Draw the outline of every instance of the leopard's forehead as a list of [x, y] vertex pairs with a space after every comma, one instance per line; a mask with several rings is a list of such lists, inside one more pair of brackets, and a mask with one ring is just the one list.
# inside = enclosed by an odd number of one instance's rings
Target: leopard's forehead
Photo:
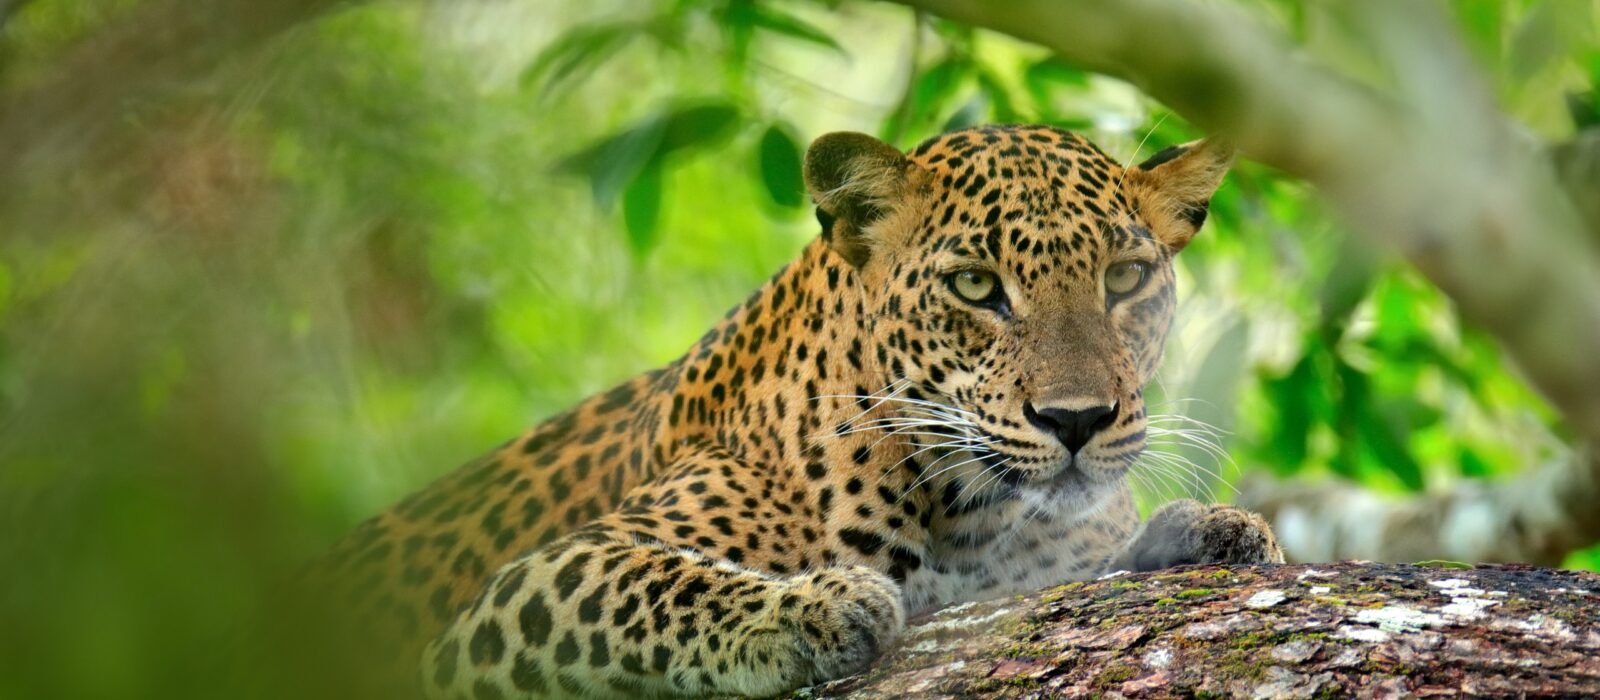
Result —
[[[1024, 261], [1040, 260], [1040, 255], [1092, 256], [1099, 245], [1117, 245], [1144, 228], [1136, 225], [1140, 216], [1121, 189], [1124, 168], [1088, 140], [1071, 132], [1048, 126], [980, 126], [940, 135], [920, 144], [908, 157], [931, 175], [933, 202], [926, 225], [912, 243], [922, 245], [953, 245], [969, 236], [982, 236], [986, 257], [1022, 263], [1013, 256], [1025, 250]], [[1088, 262], [1078, 261], [1080, 272]]]
[[1053, 127], [1033, 125], [985, 125], [942, 134], [920, 144], [908, 155], [914, 162], [938, 176], [949, 176], [952, 180], [967, 171], [990, 180], [994, 179], [1031, 181], [1039, 185], [1069, 186], [1086, 171], [1089, 177], [1103, 177], [1122, 169], [1119, 164], [1086, 139], [1074, 133]]

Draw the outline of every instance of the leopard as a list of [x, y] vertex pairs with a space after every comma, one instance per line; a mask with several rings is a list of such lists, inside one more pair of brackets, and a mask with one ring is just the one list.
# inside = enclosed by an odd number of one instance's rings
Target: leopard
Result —
[[983, 125], [940, 134], [905, 152], [867, 134], [839, 131], [816, 138], [803, 155], [802, 174], [821, 231], [796, 257], [723, 317], [680, 358], [593, 396], [446, 476], [358, 527], [329, 556], [352, 601], [383, 626], [368, 636], [388, 644], [429, 698], [773, 696], [861, 671], [897, 640], [908, 619], [956, 603], [992, 599], [1123, 571], [1150, 571], [1182, 564], [1266, 565], [1285, 561], [1271, 529], [1258, 515], [1231, 506], [1174, 499], [1142, 520], [1127, 475], [1144, 451], [1150, 429], [1143, 392], [1159, 368], [1176, 306], [1173, 260], [1198, 233], [1234, 156], [1227, 138], [1215, 136], [1165, 149], [1126, 168], [1082, 136], [1048, 125]]

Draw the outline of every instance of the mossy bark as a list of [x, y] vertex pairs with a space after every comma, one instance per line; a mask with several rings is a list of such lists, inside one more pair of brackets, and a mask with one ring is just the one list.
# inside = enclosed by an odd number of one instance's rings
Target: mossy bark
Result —
[[1341, 563], [1247, 568], [1190, 567], [1061, 586], [1026, 597], [956, 606], [913, 621], [900, 643], [867, 672], [801, 692], [817, 698], [958, 697], [1207, 697], [1600, 696], [1600, 575], [1519, 566], [1409, 565]]

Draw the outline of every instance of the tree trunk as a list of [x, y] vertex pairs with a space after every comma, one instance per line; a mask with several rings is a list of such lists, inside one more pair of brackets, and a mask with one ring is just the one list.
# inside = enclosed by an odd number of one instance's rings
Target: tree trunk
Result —
[[810, 689], [814, 697], [1129, 697], [1528, 696], [1600, 696], [1600, 575], [1522, 566], [1398, 565], [1349, 562], [1336, 564], [1239, 568], [1191, 567], [1070, 584], [1017, 599], [959, 605], [913, 621], [900, 643], [870, 671]]

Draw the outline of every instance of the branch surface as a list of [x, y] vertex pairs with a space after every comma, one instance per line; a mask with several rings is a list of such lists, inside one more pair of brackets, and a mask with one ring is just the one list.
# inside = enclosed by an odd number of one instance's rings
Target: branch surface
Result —
[[868, 672], [811, 689], [812, 696], [826, 698], [981, 697], [1234, 697], [1589, 696], [1600, 694], [1600, 575], [1522, 567], [1483, 566], [1466, 569], [1360, 563], [1246, 568], [1192, 567], [1063, 586], [1019, 599], [956, 606], [915, 621], [899, 645]]

